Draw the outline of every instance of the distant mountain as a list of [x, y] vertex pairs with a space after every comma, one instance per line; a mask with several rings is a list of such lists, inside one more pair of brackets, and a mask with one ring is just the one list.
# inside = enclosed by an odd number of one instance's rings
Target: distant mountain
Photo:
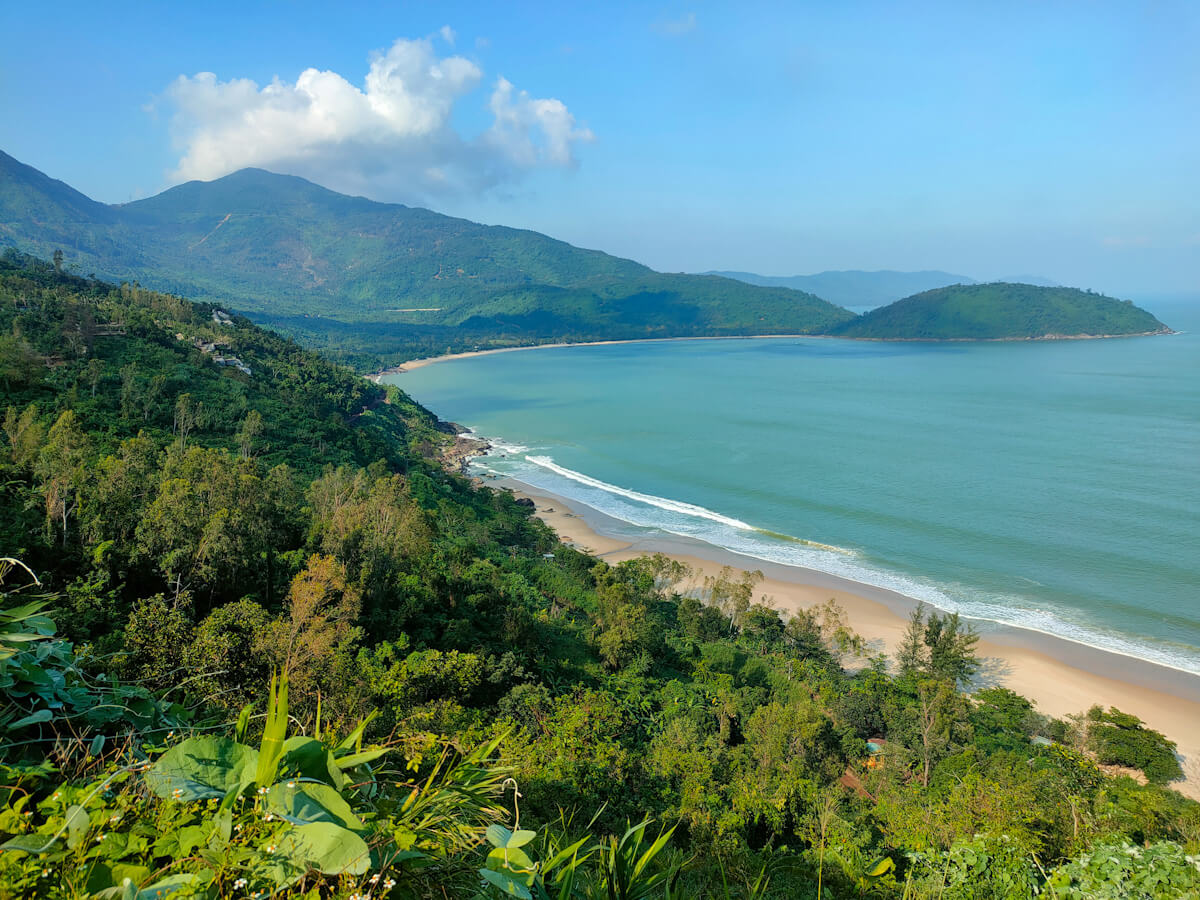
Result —
[[927, 291], [867, 313], [831, 331], [836, 336], [890, 340], [1026, 339], [1166, 333], [1170, 330], [1154, 316], [1129, 302], [1073, 288], [1049, 287], [1008, 283], [990, 283], [973, 285], [956, 285]]
[[706, 273], [735, 279], [759, 286], [784, 287], [809, 292], [833, 303], [847, 307], [871, 307], [883, 305], [923, 291], [953, 284], [975, 284], [975, 280], [965, 276], [934, 270], [907, 272], [886, 270], [874, 271], [847, 270], [821, 272], [817, 274], [775, 277], [743, 272], [717, 271]]
[[300, 178], [248, 168], [211, 182], [189, 182], [142, 201], [112, 206], [99, 203], [0, 152], [0, 242], [48, 259], [59, 248], [73, 270], [222, 304], [293, 333], [362, 367], [450, 349], [554, 341], [770, 333], [815, 333], [851, 319], [853, 314], [810, 294], [779, 287], [757, 287], [715, 276], [659, 273], [636, 262], [576, 247], [532, 231], [482, 225], [429, 211], [338, 194]]

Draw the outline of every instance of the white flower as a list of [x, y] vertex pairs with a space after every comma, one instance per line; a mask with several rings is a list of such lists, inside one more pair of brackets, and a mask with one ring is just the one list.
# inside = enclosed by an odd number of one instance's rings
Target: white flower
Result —
[[106, 835], [103, 832], [96, 837], [96, 842], [99, 843], [103, 841]]
[[247, 880], [244, 878], [238, 878], [234, 883], [233, 887], [236, 889], [244, 888], [247, 884]]
[[389, 890], [395, 886], [396, 882], [393, 878], [389, 878], [385, 880], [384, 885], [385, 890]]
[[268, 845], [265, 849], [266, 853], [270, 854], [274, 854], [277, 848], [276, 845], [270, 844], [272, 845]]
[[265, 787], [260, 787], [257, 792], [260, 795], [264, 795], [268, 793], [268, 789]]
[[377, 873], [370, 877], [369, 881], [372, 885], [378, 882], [381, 876]]

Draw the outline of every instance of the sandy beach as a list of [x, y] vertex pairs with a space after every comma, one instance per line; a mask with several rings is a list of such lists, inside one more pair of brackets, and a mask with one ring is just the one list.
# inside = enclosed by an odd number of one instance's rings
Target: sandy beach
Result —
[[773, 334], [769, 335], [740, 335], [634, 339], [630, 340], [613, 340], [569, 343], [552, 343], [490, 349], [448, 354], [412, 360], [363, 376], [377, 383], [385, 376], [414, 370], [431, 364], [480, 356], [531, 350], [587, 346], [603, 346], [634, 343], [663, 343], [683, 341], [693, 341], [769, 339], [788, 339], [822, 337], [818, 335], [789, 334]]
[[[1003, 685], [1034, 701], [1040, 712], [1058, 717], [1083, 712], [1093, 705], [1114, 706], [1136, 715], [1177, 743], [1186, 779], [1171, 786], [1200, 801], [1200, 677], [1018, 628], [989, 631], [979, 642], [978, 653], [983, 662], [980, 678], [983, 685]], [[568, 542], [612, 563], [660, 551], [689, 565], [696, 573], [696, 582], [728, 565], [738, 569], [763, 571], [765, 577], [757, 592], [784, 614], [834, 599], [845, 609], [851, 627], [866, 639], [873, 651], [892, 653], [901, 639], [915, 601], [895, 592], [814, 570], [772, 563], [738, 554], [697, 540], [664, 534], [633, 541], [605, 533], [605, 516], [590, 508], [514, 481], [497, 482], [534, 501], [538, 516]]]

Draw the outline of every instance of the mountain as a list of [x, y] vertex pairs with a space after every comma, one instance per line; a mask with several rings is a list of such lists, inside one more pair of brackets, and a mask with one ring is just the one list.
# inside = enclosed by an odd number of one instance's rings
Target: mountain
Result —
[[837, 336], [889, 340], [953, 340], [1024, 339], [1169, 333], [1169, 329], [1154, 316], [1129, 302], [1073, 288], [1048, 287], [1000, 282], [974, 285], [955, 285], [927, 291], [867, 313], [831, 331]]
[[843, 271], [826, 271], [811, 275], [781, 276], [765, 276], [743, 272], [722, 271], [706, 273], [735, 279], [759, 286], [792, 288], [815, 294], [833, 303], [848, 307], [871, 307], [883, 305], [919, 292], [953, 284], [975, 284], [975, 279], [936, 270], [907, 272], [887, 270], [873, 271], [847, 270]]
[[1061, 287], [1062, 285], [1055, 281], [1043, 276], [1028, 274], [1014, 275], [1004, 276], [994, 279], [994, 281], [1001, 282], [1029, 284], [1038, 286], [1051, 287]]
[[361, 366], [471, 346], [585, 340], [769, 333], [815, 333], [849, 320], [853, 314], [810, 294], [780, 287], [758, 287], [715, 276], [659, 273], [636, 262], [576, 247], [532, 231], [478, 224], [429, 211], [338, 194], [300, 178], [247, 168], [211, 182], [189, 182], [142, 201], [112, 206], [101, 204], [0, 152], [0, 242], [46, 258], [62, 248], [69, 269], [220, 303], [331, 351], [355, 348]]

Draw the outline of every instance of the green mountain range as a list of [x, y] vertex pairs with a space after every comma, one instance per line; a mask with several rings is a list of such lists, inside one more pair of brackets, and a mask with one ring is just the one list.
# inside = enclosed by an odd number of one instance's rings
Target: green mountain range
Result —
[[[533, 231], [483, 225], [425, 210], [342, 195], [299, 178], [247, 168], [211, 182], [189, 182], [132, 204], [104, 205], [0, 151], [0, 243], [48, 259], [61, 250], [64, 269], [221, 304], [365, 371], [417, 357], [464, 350], [554, 342], [764, 334], [823, 334], [884, 339], [1002, 339], [1165, 332], [1167, 326], [1131, 304], [1073, 289], [1016, 284], [972, 284], [962, 276], [941, 272], [831, 272], [782, 280], [737, 273], [695, 275], [660, 273], [636, 262], [573, 246]], [[861, 307], [911, 291], [924, 291], [861, 317], [798, 287], [819, 288], [826, 297]]]
[[532, 231], [482, 225], [420, 209], [339, 194], [301, 179], [248, 168], [211, 182], [189, 182], [142, 201], [112, 206], [99, 203], [0, 152], [0, 242], [48, 259], [59, 248], [71, 270], [223, 304], [332, 351], [348, 345], [384, 361], [472, 346], [584, 340], [770, 333], [818, 333], [852, 318], [853, 314], [808, 293], [779, 288], [762, 288], [719, 277], [660, 273], [635, 262], [576, 247]]
[[867, 313], [832, 330], [836, 336], [889, 340], [973, 340], [1040, 339], [1170, 333], [1170, 329], [1149, 313], [1134, 304], [1080, 289], [999, 282], [974, 285], [953, 285], [924, 292]]

